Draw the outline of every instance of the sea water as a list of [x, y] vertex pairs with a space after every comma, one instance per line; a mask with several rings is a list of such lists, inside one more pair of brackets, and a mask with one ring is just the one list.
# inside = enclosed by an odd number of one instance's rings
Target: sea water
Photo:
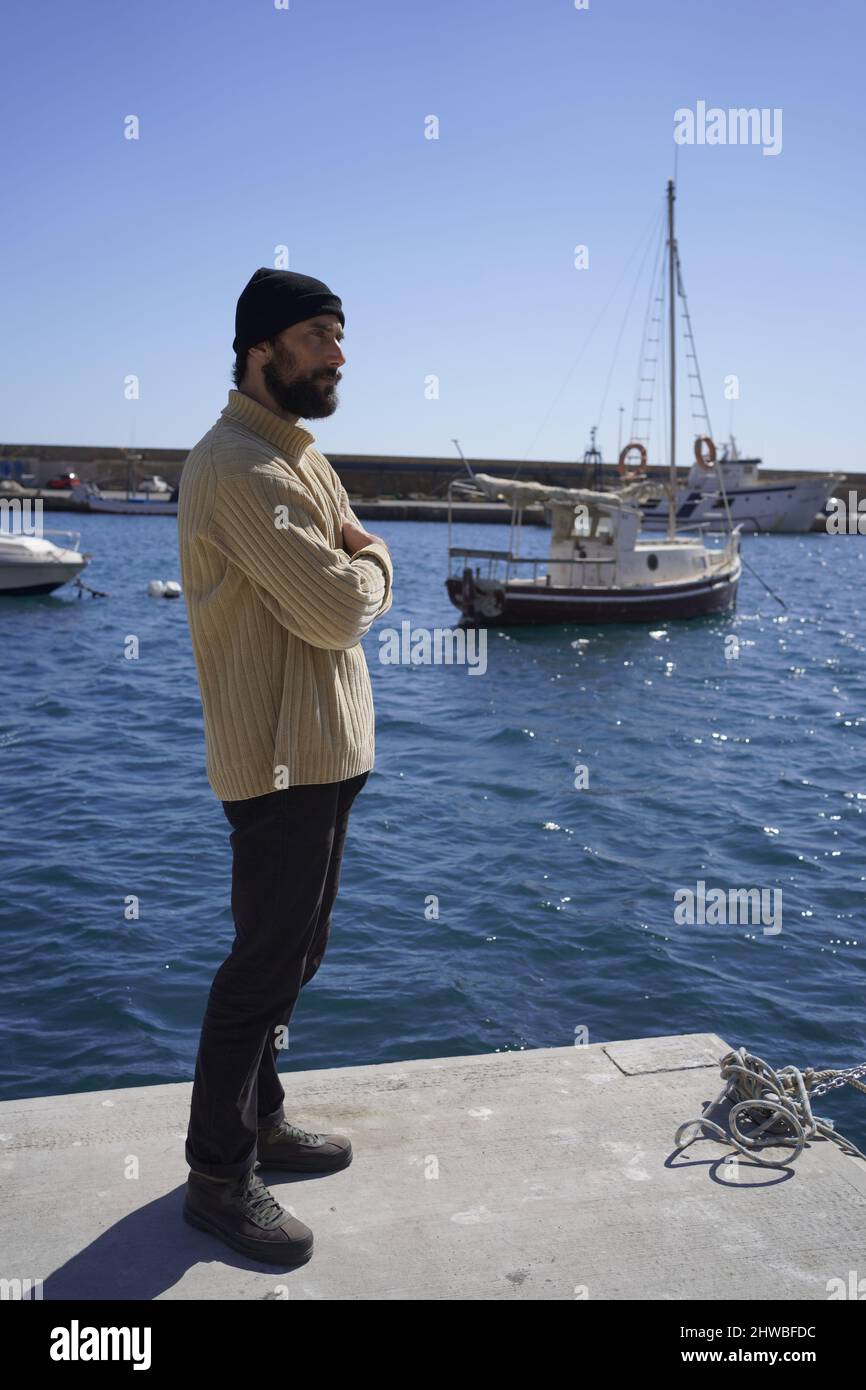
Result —
[[[577, 1045], [655, 1035], [712, 1031], [777, 1065], [841, 1066], [866, 1060], [866, 753], [866, 537], [822, 535], [746, 537], [743, 556], [787, 605], [783, 607], [746, 568], [733, 616], [661, 624], [488, 629], [483, 673], [465, 663], [383, 659], [388, 631], [448, 629], [460, 619], [446, 597], [446, 528], [436, 522], [379, 523], [395, 561], [394, 605], [364, 639], [377, 713], [376, 766], [354, 807], [328, 953], [292, 1015], [285, 1070]], [[39, 599], [0, 600], [2, 914], [6, 973], [2, 1027], [3, 1099], [190, 1079], [210, 980], [231, 945], [229, 825], [205, 777], [200, 702], [183, 601], [148, 598], [149, 579], [179, 579], [176, 527], [169, 518], [76, 517], [92, 559], [84, 580], [111, 597], [79, 599], [71, 586]], [[815, 1106], [861, 1146], [866, 1145], [866, 1098], [844, 1087]], [[454, 542], [497, 549], [508, 542], [503, 526], [459, 525]], [[543, 555], [548, 533], [527, 526], [522, 546]]]

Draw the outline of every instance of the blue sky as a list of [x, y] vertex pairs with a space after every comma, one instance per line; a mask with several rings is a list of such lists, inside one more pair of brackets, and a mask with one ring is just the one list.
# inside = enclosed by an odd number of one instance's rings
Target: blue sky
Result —
[[[229, 389], [235, 299], [251, 273], [286, 244], [291, 268], [323, 278], [344, 300], [347, 356], [336, 414], [311, 426], [325, 452], [448, 455], [456, 435], [468, 457], [578, 459], [596, 422], [606, 458], [616, 453], [619, 403], [630, 419], [648, 274], [625, 314], [642, 247], [677, 156], [679, 246], [715, 434], [725, 438], [731, 416], [724, 378], [739, 378], [732, 425], [742, 448], [774, 467], [866, 467], [858, 445], [864, 332], [864, 218], [861, 6], [787, 0], [613, 2], [561, 0], [290, 0], [286, 10], [269, 0], [75, 4], [6, 8], [7, 61], [0, 91], [3, 131], [2, 441], [189, 447], [215, 420]], [[756, 145], [674, 146], [674, 111], [697, 104], [782, 109], [782, 149], [773, 157]], [[677, 447], [687, 453], [693, 432], [685, 413]], [[589, 269], [574, 269], [574, 246], [588, 246]], [[425, 116], [439, 118], [439, 140], [424, 139]], [[124, 139], [124, 117], [140, 120], [139, 140]], [[135, 374], [140, 399], [125, 400], [124, 379]], [[424, 395], [431, 375], [439, 378], [438, 400]], [[621, 332], [602, 419], [598, 414]]]

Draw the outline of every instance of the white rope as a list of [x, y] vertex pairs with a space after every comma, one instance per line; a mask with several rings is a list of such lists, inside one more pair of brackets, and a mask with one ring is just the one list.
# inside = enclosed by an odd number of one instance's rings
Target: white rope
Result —
[[[689, 1121], [680, 1126], [675, 1135], [676, 1148], [685, 1147], [699, 1137], [698, 1131], [687, 1141], [684, 1136], [688, 1130], [709, 1130], [722, 1141], [762, 1165], [775, 1168], [792, 1164], [804, 1150], [807, 1140], [822, 1137], [839, 1144], [845, 1152], [866, 1159], [866, 1155], [833, 1128], [833, 1121], [812, 1115], [811, 1100], [846, 1083], [866, 1094], [866, 1063], [845, 1069], [804, 1070], [791, 1066], [775, 1070], [764, 1061], [741, 1047], [720, 1058], [720, 1069], [725, 1085], [716, 1100], [707, 1107], [700, 1119]], [[733, 1102], [727, 1117], [730, 1134], [706, 1117], [727, 1100]], [[763, 1159], [758, 1151], [761, 1147], [788, 1147], [794, 1150], [787, 1159]], [[740, 1117], [746, 1117], [755, 1128], [744, 1134], [739, 1126]]]

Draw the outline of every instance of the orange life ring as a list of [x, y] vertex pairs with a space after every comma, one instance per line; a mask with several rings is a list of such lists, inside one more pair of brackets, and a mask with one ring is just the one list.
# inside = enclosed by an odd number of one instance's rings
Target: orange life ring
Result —
[[[618, 467], [621, 476], [627, 480], [635, 479], [645, 475], [647, 468], [647, 451], [645, 445], [635, 441], [626, 445], [620, 453]], [[640, 457], [640, 463], [636, 469], [628, 469], [626, 463], [627, 456], [634, 450], [638, 450]]]
[[[701, 436], [696, 439], [694, 447], [694, 453], [697, 464], [709, 471], [713, 466], [717, 458], [716, 447], [713, 440], [707, 436]], [[707, 445], [707, 454], [705, 457], [702, 446]]]

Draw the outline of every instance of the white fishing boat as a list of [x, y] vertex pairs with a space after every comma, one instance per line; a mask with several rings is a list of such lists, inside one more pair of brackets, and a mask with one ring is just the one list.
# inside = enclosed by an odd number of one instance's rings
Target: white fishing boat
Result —
[[[594, 492], [588, 489], [554, 488], [475, 472], [472, 483], [454, 482], [449, 490], [449, 555], [453, 569], [446, 582], [449, 597], [468, 622], [484, 625], [556, 623], [658, 622], [721, 613], [734, 607], [740, 574], [739, 531], [736, 527], [723, 547], [711, 548], [698, 536], [675, 535], [659, 542], [638, 540], [641, 527], [640, 488], [630, 485], [617, 492]], [[452, 491], [464, 497], [470, 492], [509, 501], [512, 507], [509, 546], [507, 552], [450, 545]], [[551, 518], [549, 555], [520, 555], [522, 510], [542, 504]], [[533, 538], [547, 533], [534, 526], [528, 529]]]
[[[51, 531], [40, 537], [0, 532], [0, 597], [46, 594], [77, 578], [89, 562], [90, 556], [79, 551], [80, 537], [77, 532]], [[67, 536], [74, 542], [71, 546], [58, 546], [44, 537], [48, 535]]]
[[[653, 622], [723, 613], [734, 607], [741, 570], [739, 527], [733, 526], [724, 546], [708, 546], [701, 533], [687, 537], [678, 533], [675, 510], [667, 516], [667, 538], [661, 542], [638, 540], [643, 520], [641, 503], [652, 484], [637, 475], [625, 476], [616, 491], [560, 487], [475, 473], [466, 465], [471, 479], [451, 483], [448, 494], [448, 596], [470, 624]], [[452, 501], [455, 493], [469, 492], [506, 499], [511, 505], [509, 548], [501, 551], [452, 546]], [[674, 224], [674, 183], [667, 185], [667, 254], [668, 364], [670, 389], [669, 486], [676, 493], [676, 366], [675, 317], [678, 286], [678, 266]], [[548, 556], [520, 556], [523, 509], [540, 503], [552, 523]]]
[[[761, 459], [742, 456], [732, 435], [719, 454], [710, 438], [699, 438], [695, 445], [695, 460], [686, 482], [678, 486], [676, 497], [677, 521], [705, 524], [712, 531], [727, 529], [726, 504], [734, 524], [739, 524], [744, 532], [772, 532], [801, 533], [810, 531], [814, 522], [845, 477], [834, 473], [799, 473], [777, 478], [760, 478]], [[668, 494], [660, 487], [642, 506], [645, 530], [666, 530], [668, 515]]]
[[177, 516], [178, 502], [172, 499], [171, 491], [138, 496], [128, 491], [126, 497], [106, 496], [94, 483], [84, 482], [73, 488], [71, 492], [72, 499], [83, 503], [87, 511], [131, 515], [156, 515]]

